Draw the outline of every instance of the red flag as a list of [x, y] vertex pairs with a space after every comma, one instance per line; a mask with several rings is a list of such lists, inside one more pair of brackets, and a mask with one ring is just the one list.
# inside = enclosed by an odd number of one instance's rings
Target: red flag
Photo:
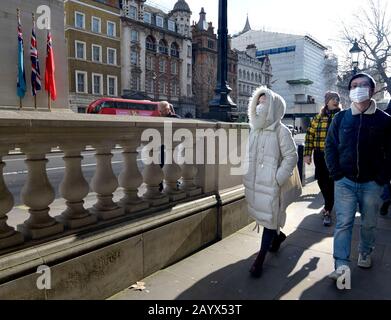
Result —
[[52, 100], [56, 100], [57, 95], [56, 93], [55, 72], [55, 67], [53, 51], [52, 44], [52, 38], [50, 30], [48, 31], [47, 40], [47, 53], [46, 60], [45, 81], [45, 89], [49, 94]]

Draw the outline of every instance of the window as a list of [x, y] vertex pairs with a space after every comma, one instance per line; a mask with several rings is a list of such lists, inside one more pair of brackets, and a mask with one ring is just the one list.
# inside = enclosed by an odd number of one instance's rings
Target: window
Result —
[[91, 28], [92, 32], [97, 33], [101, 33], [101, 19], [96, 17], [92, 17], [91, 26]]
[[107, 24], [107, 35], [110, 37], [116, 37], [116, 24], [114, 22], [108, 21]]
[[190, 45], [188, 45], [187, 56], [188, 57], [190, 58], [192, 55], [192, 46]]
[[103, 93], [103, 75], [99, 74], [92, 73], [92, 93], [96, 95], [102, 95]]
[[159, 70], [162, 74], [163, 73], [166, 71], [166, 61], [162, 59], [159, 61]]
[[116, 96], [118, 95], [117, 90], [117, 77], [113, 76], [107, 76], [107, 95], [110, 96]]
[[191, 77], [192, 75], [191, 64], [187, 64], [187, 77]]
[[178, 92], [178, 86], [177, 82], [172, 82], [171, 90], [171, 94], [172, 96], [176, 96]]
[[75, 44], [75, 58], [80, 59], [86, 60], [86, 44], [85, 42], [77, 41], [76, 39]]
[[151, 13], [147, 12], [144, 12], [144, 21], [145, 23], [149, 23], [150, 25], [151, 21]]
[[150, 79], [147, 79], [146, 84], [146, 89], [148, 93], [154, 93], [154, 81], [151, 77]]
[[190, 97], [191, 95], [191, 85], [189, 84], [187, 84], [187, 96]]
[[159, 93], [162, 94], [166, 94], [167, 92], [166, 84], [164, 80], [160, 80], [159, 87]]
[[157, 16], [156, 17], [156, 26], [161, 27], [159, 28], [163, 28], [164, 22], [164, 21], [163, 17]]
[[175, 21], [171, 20], [168, 20], [168, 30], [175, 32]]
[[208, 48], [210, 49], [214, 49], [214, 41], [210, 40], [208, 40]]
[[242, 85], [240, 83], [239, 85], [239, 93], [241, 93], [242, 89]]
[[171, 56], [179, 58], [179, 48], [178, 46], [175, 42], [171, 44]]
[[95, 62], [102, 62], [102, 47], [97, 45], [92, 45], [92, 61]]
[[171, 74], [176, 75], [177, 73], [177, 62], [172, 62], [171, 65]]
[[134, 30], [131, 30], [131, 42], [138, 42], [139, 36], [139, 35], [138, 31]]
[[75, 12], [75, 26], [76, 28], [85, 29], [85, 14], [84, 14], [80, 12]]
[[134, 65], [138, 65], [138, 53], [136, 48], [132, 48], [131, 51], [131, 58], [130, 56], [131, 64]]
[[81, 71], [76, 71], [75, 74], [76, 92], [79, 93], [86, 93], [88, 92], [87, 85], [87, 72]]
[[112, 48], [107, 48], [107, 63], [111, 65], [117, 65], [117, 50]]
[[133, 19], [136, 19], [137, 21], [137, 7], [133, 6], [130, 6], [129, 9], [129, 17]]
[[159, 53], [168, 55], [168, 46], [166, 41], [164, 40], [160, 40], [159, 43]]
[[254, 73], [251, 73], [251, 81], [254, 81]]
[[146, 59], [146, 69], [148, 70], [152, 70], [153, 64], [153, 57], [151, 56], [147, 56]]
[[150, 36], [149, 35], [146, 39], [146, 49], [151, 51], [156, 52], [156, 46], [154, 38]]

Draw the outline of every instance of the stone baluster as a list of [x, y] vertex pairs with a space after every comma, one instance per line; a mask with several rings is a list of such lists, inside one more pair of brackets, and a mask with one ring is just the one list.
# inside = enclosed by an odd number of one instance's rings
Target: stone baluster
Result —
[[81, 168], [81, 162], [83, 158], [81, 155], [82, 150], [84, 150], [84, 146], [72, 144], [73, 145], [62, 145], [61, 148], [64, 152], [65, 171], [63, 180], [60, 185], [60, 193], [66, 201], [66, 209], [57, 220], [61, 221], [67, 228], [73, 229], [78, 228], [95, 223], [97, 219], [96, 215], [91, 215], [89, 211], [84, 208], [84, 199], [89, 192], [89, 185], [83, 175]]
[[9, 191], [4, 181], [3, 174], [3, 169], [6, 164], [2, 161], [2, 157], [8, 154], [8, 148], [1, 148], [0, 151], [0, 249], [2, 249], [14, 246], [23, 243], [24, 239], [22, 234], [18, 232], [7, 224], [7, 213], [11, 211], [14, 205], [14, 200], [12, 195]]
[[[164, 177], [163, 171], [159, 163], [153, 162], [149, 164], [144, 163], [144, 169], [142, 173], [144, 183], [146, 184], [146, 191], [142, 197], [145, 201], [149, 202], [151, 206], [157, 206], [169, 203], [169, 197], [163, 194], [159, 190], [159, 185], [162, 181]], [[161, 146], [159, 146], [150, 151], [154, 154], [159, 155], [158, 159], [160, 159]]]
[[97, 202], [90, 211], [98, 216], [99, 219], [104, 220], [108, 220], [125, 214], [124, 210], [118, 204], [113, 202], [113, 194], [118, 186], [118, 182], [116, 176], [114, 175], [111, 163], [111, 159], [113, 155], [111, 151], [115, 144], [106, 144], [104, 145], [100, 145], [94, 146], [96, 150], [95, 158], [97, 162], [96, 171], [91, 181], [91, 189], [97, 193]]
[[22, 224], [18, 226], [18, 230], [22, 232], [27, 238], [35, 239], [39, 239], [60, 233], [62, 232], [64, 228], [62, 223], [60, 223], [50, 216], [49, 215], [49, 205], [55, 200], [55, 192], [48, 179], [46, 171], [46, 164], [48, 161], [45, 154], [50, 152], [50, 146], [34, 144], [33, 146], [22, 147], [22, 151], [26, 154], [26, 158], [25, 162], [28, 169], [27, 179], [21, 193], [22, 202], [29, 208], [30, 217]]
[[196, 185], [195, 180], [197, 172], [196, 159], [196, 145], [195, 141], [194, 144], [188, 146], [184, 145], [183, 146], [183, 152], [185, 152], [187, 147], [188, 148], [192, 148], [193, 152], [192, 161], [189, 163], [186, 162], [180, 166], [182, 171], [182, 182], [179, 189], [186, 193], [188, 197], [198, 196], [202, 193], [202, 189]]
[[178, 181], [181, 177], [182, 173], [180, 166], [176, 162], [174, 155], [174, 150], [179, 144], [179, 142], [172, 142], [172, 150], [166, 150], [166, 155], [172, 155], [171, 163], [168, 163], [166, 156], [166, 163], [163, 168], [165, 186], [163, 192], [169, 197], [170, 201], [177, 201], [186, 198], [186, 193], [178, 188]]
[[124, 164], [123, 169], [119, 176], [119, 185], [123, 188], [124, 192], [124, 197], [121, 199], [120, 204], [125, 210], [126, 213], [131, 213], [143, 210], [149, 208], [149, 203], [144, 201], [138, 197], [138, 189], [143, 182], [143, 178], [138, 168], [137, 161], [138, 152], [137, 149], [140, 139], [136, 139], [133, 141], [125, 141], [120, 143], [123, 148], [123, 152]]

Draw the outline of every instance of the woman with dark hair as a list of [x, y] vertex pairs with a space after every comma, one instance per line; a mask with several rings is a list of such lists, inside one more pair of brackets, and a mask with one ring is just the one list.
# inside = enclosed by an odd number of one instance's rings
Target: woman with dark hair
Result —
[[306, 164], [310, 165], [312, 161], [311, 159], [313, 154], [315, 169], [315, 178], [318, 182], [319, 187], [323, 196], [325, 205], [321, 212], [323, 216], [323, 222], [324, 226], [330, 226], [332, 222], [331, 218], [331, 214], [334, 204], [334, 183], [329, 174], [325, 161], [324, 149], [327, 133], [332, 120], [335, 114], [341, 111], [339, 94], [335, 92], [329, 91], [325, 93], [325, 105], [321, 110], [319, 114], [314, 117], [307, 131], [305, 139], [304, 160]]

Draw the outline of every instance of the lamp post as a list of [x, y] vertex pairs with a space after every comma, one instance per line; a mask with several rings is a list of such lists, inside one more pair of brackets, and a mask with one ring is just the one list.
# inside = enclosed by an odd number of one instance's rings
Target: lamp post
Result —
[[351, 55], [353, 70], [353, 76], [357, 74], [358, 70], [360, 54], [362, 51], [358, 44], [357, 39], [355, 39], [353, 46], [349, 51]]
[[227, 82], [228, 78], [228, 39], [227, 16], [227, 0], [219, 0], [219, 11], [218, 34], [218, 64], [217, 85], [215, 90], [216, 96], [209, 102], [209, 111], [208, 118], [223, 121], [232, 121], [231, 113], [236, 106], [228, 94], [232, 91]]

